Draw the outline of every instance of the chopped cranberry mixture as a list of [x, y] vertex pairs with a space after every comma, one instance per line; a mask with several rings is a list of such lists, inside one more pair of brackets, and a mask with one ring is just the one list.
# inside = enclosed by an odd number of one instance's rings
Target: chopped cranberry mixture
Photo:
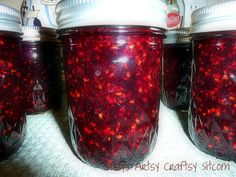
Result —
[[192, 97], [190, 115], [190, 133], [193, 140], [199, 148], [206, 152], [222, 158], [235, 161], [236, 157], [236, 34], [230, 35], [226, 32], [224, 36], [220, 35], [210, 36], [205, 39], [201, 38], [194, 41], [195, 64], [193, 70], [192, 93]]
[[94, 166], [106, 169], [120, 169], [128, 165], [133, 166], [144, 158], [153, 148], [156, 140], [158, 125], [158, 120], [160, 93], [162, 44], [163, 38], [162, 32], [157, 29], [126, 27], [93, 27], [88, 28], [84, 27], [65, 31], [62, 37], [65, 51], [67, 88], [70, 108], [71, 112], [70, 117], [73, 137], [76, 149], [80, 158], [84, 161]]
[[20, 53], [20, 38], [17, 38], [6, 35], [0, 35], [0, 159], [5, 158], [16, 150], [21, 144], [23, 140], [25, 131], [24, 132], [25, 116], [23, 106], [23, 96], [21, 91], [22, 89], [20, 84], [21, 80], [21, 73], [19, 70], [19, 65], [18, 65]]
[[162, 86], [163, 84], [162, 91], [162, 100], [164, 104], [168, 107], [172, 109], [188, 109], [189, 103], [190, 80], [191, 71], [192, 57], [192, 49], [191, 44], [185, 43], [187, 44], [167, 44], [164, 46], [163, 69]]
[[26, 113], [38, 113], [56, 107], [58, 107], [60, 103], [61, 93], [60, 83], [61, 79], [60, 66], [60, 49], [58, 43], [48, 42], [42, 42], [38, 41], [36, 42], [32, 42], [22, 41], [22, 53], [21, 62], [23, 78], [24, 88], [23, 86], [24, 93], [26, 100]]

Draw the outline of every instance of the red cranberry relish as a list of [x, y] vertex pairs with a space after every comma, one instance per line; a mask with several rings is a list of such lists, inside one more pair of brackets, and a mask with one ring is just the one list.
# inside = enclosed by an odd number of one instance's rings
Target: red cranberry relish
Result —
[[25, 120], [24, 111], [22, 107], [23, 102], [20, 84], [21, 78], [21, 74], [19, 70], [18, 61], [20, 54], [20, 38], [12, 37], [4, 34], [4, 36], [0, 34], [0, 159], [4, 158], [9, 155], [13, 152], [21, 145], [24, 135], [24, 126]]
[[61, 93], [61, 88], [60, 84], [61, 80], [60, 63], [60, 48], [59, 44], [53, 42], [41, 41], [34, 42], [22, 41], [22, 52], [21, 63], [23, 76], [23, 80], [24, 86], [23, 88], [26, 99], [26, 113], [37, 113], [48, 110], [48, 109], [55, 108], [59, 107], [60, 103]]
[[71, 119], [72, 132], [77, 152], [82, 160], [91, 164], [94, 166], [106, 169], [120, 169], [128, 165], [134, 165], [145, 157], [147, 153], [153, 149], [157, 135], [160, 89], [161, 63], [163, 34], [158, 30], [142, 27], [138, 28], [130, 27], [131, 28], [105, 27], [84, 27], [66, 31], [62, 37], [65, 48], [66, 74], [69, 103], [72, 112]]
[[190, 117], [190, 133], [193, 140], [199, 148], [209, 153], [222, 158], [235, 161], [236, 157], [236, 34], [230, 35], [223, 33], [223, 35], [217, 35], [205, 38], [195, 39], [194, 44], [195, 66], [193, 72], [192, 93], [192, 97]]
[[188, 109], [189, 103], [190, 78], [191, 71], [192, 57], [192, 47], [191, 43], [186, 43], [184, 44], [166, 44], [164, 47], [163, 68], [163, 72], [162, 83], [163, 84], [162, 91], [162, 100], [164, 104], [168, 107], [172, 109]]
[[40, 55], [40, 45], [36, 43], [22, 42], [22, 57], [21, 61], [22, 65], [22, 71], [24, 75], [23, 81], [24, 83], [24, 92], [26, 99], [26, 112], [29, 113], [37, 113], [35, 112], [45, 111], [49, 109], [49, 104], [48, 87], [47, 83], [48, 73], [46, 67], [46, 61], [42, 61]]

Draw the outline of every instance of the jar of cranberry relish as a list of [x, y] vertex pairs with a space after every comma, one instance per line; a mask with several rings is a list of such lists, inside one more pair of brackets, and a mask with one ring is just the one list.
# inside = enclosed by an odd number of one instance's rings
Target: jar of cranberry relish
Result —
[[106, 169], [118, 170], [125, 167], [129, 167], [133, 166], [145, 158], [147, 154], [151, 152], [155, 145], [157, 134], [160, 93], [161, 69], [161, 60], [164, 34], [166, 26], [166, 5], [162, 1], [150, 0], [145, 1], [123, 0], [109, 0], [87, 1], [69, 0], [67, 1], [61, 1], [57, 6], [56, 10], [59, 27], [58, 31], [64, 47], [65, 55], [65, 68], [69, 105], [69, 117], [71, 128], [71, 136], [74, 147], [80, 159], [85, 162], [95, 167]]
[[57, 39], [56, 33], [52, 29], [46, 28], [35, 27], [23, 26], [23, 32], [24, 32], [22, 44], [22, 53], [21, 62], [23, 77], [23, 89], [25, 96], [26, 106], [26, 112], [29, 114], [33, 114], [42, 112], [51, 109], [60, 107], [62, 90], [61, 89], [61, 72], [60, 68], [61, 58], [61, 51], [60, 53], [61, 45]]
[[20, 47], [20, 43], [22, 31], [20, 25], [20, 16], [19, 12], [14, 9], [4, 5], [0, 3], [0, 160], [4, 159], [16, 151], [20, 146], [24, 138], [25, 132], [25, 115], [24, 110], [22, 106], [24, 102], [21, 85], [22, 76], [19, 68]]
[[167, 37], [164, 42], [165, 43], [164, 48], [163, 63], [162, 61], [163, 66], [162, 71], [163, 72], [162, 79], [162, 100], [164, 104], [168, 107], [172, 109], [188, 109], [189, 103], [190, 79], [191, 72], [192, 56], [192, 46], [189, 35], [189, 29], [179, 29], [177, 30], [172, 30], [167, 33]]
[[192, 78], [192, 88], [189, 118], [189, 129], [192, 140], [201, 150], [220, 158], [235, 161], [236, 157], [236, 17], [236, 13], [235, 9], [236, 5], [236, 1], [232, 1], [206, 7], [194, 12], [192, 16], [192, 25], [191, 32], [193, 36], [194, 60]]

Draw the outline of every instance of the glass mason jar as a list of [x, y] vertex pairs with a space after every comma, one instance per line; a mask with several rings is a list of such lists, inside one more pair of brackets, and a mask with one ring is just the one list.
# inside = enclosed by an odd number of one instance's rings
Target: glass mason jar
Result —
[[164, 104], [168, 107], [172, 109], [183, 109], [187, 110], [189, 105], [190, 80], [192, 59], [192, 46], [189, 35], [189, 29], [180, 29], [178, 30], [172, 30], [167, 33], [167, 37], [164, 42], [164, 52], [162, 66], [162, 100]]
[[20, 51], [20, 43], [22, 31], [20, 25], [20, 16], [19, 12], [14, 9], [4, 5], [0, 3], [0, 160], [4, 159], [13, 153], [19, 148], [23, 141], [25, 133], [25, 115], [24, 110], [22, 106], [24, 101], [22, 91], [21, 85], [22, 75], [20, 69], [19, 63]]
[[[69, 106], [69, 117], [71, 129], [71, 136], [74, 148], [81, 160], [93, 166], [105, 169], [111, 169], [118, 170], [125, 167], [129, 167], [133, 166], [145, 158], [148, 153], [152, 150], [155, 144], [157, 134], [160, 93], [161, 69], [161, 60], [164, 34], [166, 10], [166, 5], [160, 1], [150, 0], [143, 2], [139, 1], [127, 0], [94, 1], [90, 3], [70, 0], [60, 2], [57, 7], [56, 12], [58, 16], [59, 32], [64, 48], [65, 54], [65, 69]], [[140, 11], [146, 12], [140, 19]], [[122, 7], [122, 14], [118, 11]], [[136, 2], [136, 6], [132, 5]]]
[[194, 61], [192, 77], [192, 84], [191, 103], [189, 115], [189, 129], [192, 140], [201, 150], [220, 158], [235, 161], [236, 157], [236, 26], [235, 11], [236, 1], [224, 3], [218, 5], [214, 5], [198, 10], [193, 13], [192, 29], [194, 53]]
[[35, 27], [24, 26], [23, 29], [24, 34], [21, 46], [22, 50], [21, 64], [23, 77], [23, 89], [25, 97], [25, 109], [28, 114], [32, 114], [41, 112], [60, 107], [61, 101], [62, 90], [61, 85], [61, 67], [60, 65], [62, 58], [60, 50], [61, 50], [61, 46], [60, 42], [56, 39], [56, 33], [52, 29]]

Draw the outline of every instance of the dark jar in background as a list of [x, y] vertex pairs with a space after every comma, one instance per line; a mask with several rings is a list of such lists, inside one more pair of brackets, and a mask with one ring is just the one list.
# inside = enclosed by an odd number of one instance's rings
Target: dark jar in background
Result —
[[31, 114], [39, 113], [51, 109], [57, 109], [60, 107], [62, 90], [61, 85], [61, 54], [61, 46], [60, 42], [56, 39], [56, 33], [52, 29], [46, 28], [24, 26], [23, 29], [24, 34], [22, 44], [21, 43], [22, 51], [21, 63], [23, 78], [23, 89], [25, 97], [25, 105], [26, 113]]
[[193, 13], [192, 29], [194, 53], [194, 61], [192, 77], [192, 88], [190, 109], [189, 116], [189, 129], [192, 140], [201, 150], [215, 156], [223, 159], [235, 161], [236, 157], [236, 26], [235, 11], [236, 1], [235, 1], [214, 5], [198, 10]]
[[[131, 0], [125, 1], [98, 1], [91, 3], [72, 3], [72, 1], [61, 1], [57, 7], [57, 12], [60, 38], [62, 41], [65, 53], [65, 69], [67, 88], [67, 92], [69, 103], [69, 117], [71, 129], [71, 136], [74, 148], [81, 160], [93, 166], [105, 169], [109, 169], [118, 170], [127, 166], [131, 167], [143, 160], [146, 156], [154, 147], [156, 141], [158, 126], [158, 118], [160, 97], [161, 79], [161, 59], [163, 46], [164, 30], [160, 28], [165, 27], [166, 5], [160, 1], [150, 0], [144, 2]], [[140, 19], [140, 10], [148, 13], [143, 13]], [[123, 8], [122, 14], [118, 9]], [[90, 18], [86, 18], [88, 14]]]
[[19, 62], [20, 56], [20, 43], [22, 31], [20, 27], [20, 16], [19, 12], [7, 6], [0, 4], [0, 160], [4, 159], [13, 153], [19, 148], [23, 141], [25, 133], [25, 115], [23, 106], [24, 102], [21, 85], [22, 83], [22, 74], [20, 70]]
[[182, 109], [187, 110], [189, 105], [190, 79], [191, 74], [192, 54], [192, 46], [189, 35], [189, 29], [181, 29], [177, 30], [171, 30], [167, 33], [167, 37], [164, 42], [164, 50], [162, 66], [162, 100], [165, 105], [169, 108], [174, 109]]

